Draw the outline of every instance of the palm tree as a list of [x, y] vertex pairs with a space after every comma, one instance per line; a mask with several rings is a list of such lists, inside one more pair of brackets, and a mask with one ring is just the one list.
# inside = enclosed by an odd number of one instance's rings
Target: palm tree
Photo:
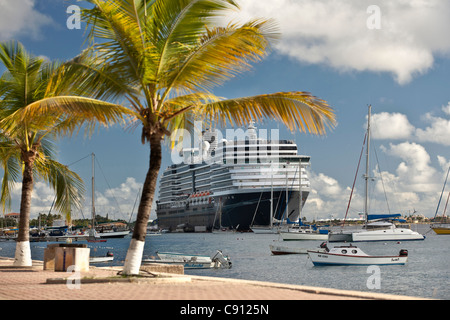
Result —
[[79, 85], [83, 91], [89, 90], [92, 97], [102, 99], [123, 98], [133, 112], [134, 124], [142, 126], [142, 144], [150, 144], [150, 163], [143, 187], [135, 226], [123, 270], [123, 274], [138, 274], [142, 256], [148, 219], [154, 197], [157, 178], [161, 164], [161, 144], [164, 137], [179, 129], [189, 128], [194, 118], [198, 117], [224, 125], [244, 125], [253, 119], [272, 118], [280, 121], [292, 130], [308, 131], [314, 134], [324, 134], [326, 128], [334, 126], [334, 113], [325, 101], [304, 92], [284, 92], [233, 99], [224, 99], [213, 94], [212, 89], [248, 69], [267, 54], [271, 42], [279, 35], [272, 20], [254, 19], [241, 24], [231, 23], [224, 26], [218, 25], [231, 10], [238, 10], [237, 2], [231, 0], [89, 0], [90, 7], [82, 10], [84, 20], [90, 27], [90, 49], [72, 61], [71, 67], [78, 72]]
[[20, 43], [14, 42], [0, 43], [0, 60], [6, 69], [0, 79], [0, 159], [4, 172], [2, 181], [0, 201], [4, 210], [10, 206], [12, 189], [22, 176], [19, 230], [14, 264], [18, 266], [31, 266], [31, 255], [29, 241], [29, 225], [31, 206], [31, 199], [34, 181], [39, 178], [49, 183], [56, 193], [55, 208], [66, 215], [70, 215], [71, 207], [81, 205], [84, 186], [80, 177], [65, 166], [56, 161], [55, 140], [59, 136], [76, 132], [84, 125], [88, 131], [94, 129], [98, 123], [106, 125], [123, 117], [124, 107], [81, 97], [62, 95], [68, 84], [64, 79], [65, 70], [58, 65], [28, 54]]

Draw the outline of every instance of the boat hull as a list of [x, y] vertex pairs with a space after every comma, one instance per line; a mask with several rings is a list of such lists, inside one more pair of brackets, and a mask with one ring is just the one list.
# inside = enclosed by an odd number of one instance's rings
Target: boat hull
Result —
[[[158, 225], [162, 228], [176, 230], [177, 226], [182, 224], [189, 225], [191, 230], [194, 230], [196, 226], [205, 226], [207, 230], [226, 228], [229, 229], [250, 230], [252, 225], [263, 226], [270, 226], [270, 216], [271, 190], [260, 192], [248, 192], [236, 193], [220, 196], [211, 196], [212, 200], [210, 201], [206, 199], [202, 203], [195, 205], [188, 205], [180, 207], [167, 208], [159, 206], [156, 211], [158, 219]], [[274, 218], [278, 220], [286, 219], [286, 212], [284, 204], [286, 200], [286, 191], [275, 191], [273, 198], [273, 206]], [[299, 215], [299, 191], [291, 191], [289, 197], [289, 219], [293, 221], [297, 220]], [[309, 194], [305, 191], [301, 192], [304, 204]]]
[[336, 232], [330, 232], [328, 235], [328, 242], [350, 242], [353, 240], [352, 237], [352, 233]]
[[282, 236], [283, 241], [292, 241], [311, 240], [320, 240], [327, 241], [328, 239], [328, 234], [324, 234], [313, 232], [292, 232], [287, 231], [283, 232], [280, 232], [281, 238]]
[[101, 232], [97, 233], [97, 236], [103, 239], [108, 238], [123, 238], [128, 235], [129, 235], [130, 231], [126, 230], [128, 231], [121, 231], [105, 232]]
[[439, 235], [450, 235], [450, 228], [437, 227], [433, 227], [435, 228], [432, 228], [435, 233]]
[[386, 241], [415, 241], [424, 240], [425, 238], [424, 236], [416, 232], [409, 229], [397, 228], [393, 229], [384, 230], [368, 231], [364, 231], [352, 233], [352, 242], [363, 242]]
[[179, 253], [165, 252], [158, 252], [157, 254], [159, 259], [143, 259], [141, 264], [159, 264], [180, 265], [187, 269], [200, 269], [223, 268], [231, 268], [231, 263], [228, 257], [224, 257], [219, 249], [212, 258], [208, 256], [202, 255], [188, 255]]
[[[310, 249], [304, 248], [295, 248], [277, 245], [269, 245], [269, 247], [273, 255], [281, 255], [300, 254], [307, 254]], [[321, 249], [317, 251], [325, 252], [326, 251]]]
[[175, 265], [179, 265], [184, 267], [184, 269], [208, 269], [215, 268], [215, 263], [213, 262], [192, 262], [174, 261], [170, 260], [150, 259], [143, 259], [141, 264], [162, 264]]
[[251, 226], [251, 231], [256, 234], [275, 234], [279, 233], [279, 228], [272, 227], [257, 226], [253, 226], [252, 228]]
[[90, 257], [90, 263], [101, 263], [113, 261], [114, 257]]
[[361, 266], [376, 265], [402, 265], [406, 264], [408, 256], [364, 256], [346, 255], [327, 253], [316, 251], [308, 251], [308, 255], [311, 260], [315, 266], [324, 266], [355, 265]]

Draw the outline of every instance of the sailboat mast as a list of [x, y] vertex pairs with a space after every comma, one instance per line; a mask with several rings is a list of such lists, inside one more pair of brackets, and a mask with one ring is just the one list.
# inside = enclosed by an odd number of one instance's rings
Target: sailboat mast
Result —
[[273, 225], [273, 167], [271, 165], [271, 190], [270, 207], [270, 229], [272, 229]]
[[299, 157], [299, 223], [301, 226], [301, 222], [302, 204], [302, 171], [301, 160]]
[[94, 231], [95, 227], [95, 186], [95, 154], [93, 153], [91, 154], [92, 158], [92, 206], [91, 210], [92, 216], [92, 228]]
[[368, 115], [367, 132], [367, 136], [366, 157], [366, 163], [365, 184], [365, 200], [364, 204], [365, 222], [367, 225], [368, 219], [368, 192], [369, 172], [369, 161], [370, 141], [370, 130], [371, 110], [371, 105], [369, 105], [368, 110]]

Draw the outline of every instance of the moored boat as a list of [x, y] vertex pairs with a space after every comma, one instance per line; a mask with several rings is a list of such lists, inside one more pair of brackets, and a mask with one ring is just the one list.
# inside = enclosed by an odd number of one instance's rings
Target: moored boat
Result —
[[222, 268], [227, 269], [231, 268], [232, 264], [230, 259], [228, 256], [224, 256], [220, 250], [217, 250], [213, 257], [208, 256], [204, 255], [191, 255], [178, 253], [160, 252], [162, 253], [157, 252], [158, 259], [148, 258], [142, 260], [142, 264], [154, 264], [152, 263], [161, 264], [180, 265], [187, 269], [201, 269]]
[[450, 235], [450, 225], [448, 224], [434, 224], [436, 225], [432, 225], [431, 227], [436, 234], [439, 235]]
[[[310, 249], [306, 248], [294, 247], [290, 247], [279, 245], [269, 245], [269, 247], [273, 255], [281, 255], [300, 254], [307, 254]], [[322, 251], [325, 252], [325, 249], [319, 247], [318, 251]]]
[[408, 251], [404, 249], [400, 249], [399, 255], [395, 256], [376, 256], [368, 255], [359, 248], [353, 245], [337, 246], [331, 249], [327, 249], [326, 243], [322, 243], [321, 248], [326, 248], [326, 253], [318, 250], [308, 250], [308, 255], [315, 266], [342, 265], [357, 265], [361, 266], [374, 265], [402, 265], [406, 264], [408, 257]]
[[331, 233], [329, 239], [334, 242], [343, 241], [361, 242], [362, 241], [404, 241], [423, 240], [426, 238], [417, 232], [406, 228], [397, 228], [393, 221], [403, 221], [400, 214], [395, 214], [369, 215], [368, 208], [368, 184], [370, 179], [369, 170], [369, 162], [370, 140], [371, 131], [370, 127], [371, 121], [371, 106], [368, 107], [368, 116], [366, 137], [364, 141], [366, 149], [366, 169], [364, 177], [365, 183], [364, 211], [365, 219], [365, 224], [364, 229], [350, 234], [343, 231]]
[[100, 263], [109, 262], [114, 260], [114, 256], [109, 250], [105, 256], [92, 256], [89, 258], [89, 262], [92, 263]]
[[369, 223], [367, 223], [364, 229], [358, 232], [352, 233], [352, 242], [373, 241], [407, 241], [424, 240], [426, 237], [419, 233], [408, 228], [397, 228], [393, 222], [387, 221], [380, 221], [382, 220]]
[[300, 227], [300, 228], [289, 229], [284, 231], [279, 231], [283, 241], [289, 241], [310, 240], [319, 240], [326, 241], [328, 238], [328, 230], [324, 229], [310, 228], [304, 228]]

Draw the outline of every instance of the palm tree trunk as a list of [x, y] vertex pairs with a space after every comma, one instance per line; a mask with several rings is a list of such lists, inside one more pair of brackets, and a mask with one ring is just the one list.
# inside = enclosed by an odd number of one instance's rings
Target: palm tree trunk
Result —
[[14, 265], [17, 266], [32, 266], [31, 253], [29, 239], [29, 225], [31, 206], [31, 195], [32, 197], [34, 179], [33, 178], [33, 162], [35, 161], [25, 157], [24, 162], [24, 166], [22, 186], [21, 201], [20, 208], [19, 231], [16, 246]]
[[123, 273], [128, 275], [139, 274], [140, 267], [144, 248], [147, 226], [155, 193], [158, 175], [161, 165], [162, 154], [161, 143], [162, 136], [158, 134], [154, 134], [150, 136], [150, 164], [143, 187], [140, 204], [139, 205], [136, 222], [124, 266]]

